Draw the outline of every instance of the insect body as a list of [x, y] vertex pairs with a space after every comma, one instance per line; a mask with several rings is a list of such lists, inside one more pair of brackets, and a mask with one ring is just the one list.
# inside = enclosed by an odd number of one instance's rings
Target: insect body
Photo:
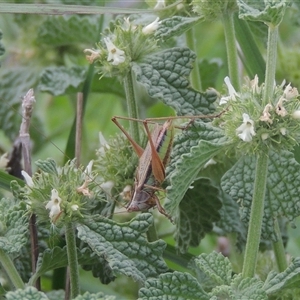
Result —
[[161, 205], [158, 198], [155, 194], [160, 188], [161, 185], [165, 178], [165, 168], [168, 162], [173, 142], [174, 133], [174, 129], [172, 125], [172, 120], [168, 120], [162, 125], [156, 124], [152, 134], [148, 127], [147, 120], [143, 122], [148, 138], [148, 142], [145, 149], [143, 149], [135, 142], [118, 122], [114, 117], [113, 122], [117, 125], [126, 136], [128, 138], [139, 158], [139, 163], [136, 172], [134, 190], [131, 200], [127, 207], [128, 212], [147, 210], [157, 205], [159, 212], [171, 219], [164, 209]]

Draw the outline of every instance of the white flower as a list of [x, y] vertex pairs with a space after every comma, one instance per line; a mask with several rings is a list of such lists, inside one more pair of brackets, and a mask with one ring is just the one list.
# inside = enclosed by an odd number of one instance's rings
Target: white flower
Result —
[[269, 138], [269, 134], [267, 133], [262, 133], [261, 136], [262, 140], [265, 140]]
[[271, 118], [270, 120], [271, 114], [268, 112], [273, 109], [273, 108], [271, 104], [267, 104], [264, 109], [263, 111], [263, 115], [260, 118], [261, 121], [268, 122], [270, 124], [274, 123], [273, 122]]
[[254, 130], [254, 121], [250, 119], [249, 115], [245, 113], [243, 113], [243, 124], [239, 126], [236, 130], [236, 132], [239, 138], [246, 142], [250, 142], [252, 139], [252, 137], [256, 135], [255, 131]]
[[165, 8], [166, 4], [165, 6], [165, 0], [157, 0], [157, 2], [154, 8], [155, 9], [161, 9]]
[[114, 182], [112, 181], [108, 181], [103, 183], [99, 186], [103, 189], [104, 193], [105, 192], [109, 195], [111, 195], [111, 191], [114, 186]]
[[4, 153], [0, 158], [0, 169], [5, 169], [7, 166], [8, 161], [9, 163], [8, 154], [8, 153]]
[[73, 211], [77, 211], [79, 207], [79, 206], [75, 204], [71, 206], [71, 208]]
[[225, 104], [230, 100], [234, 100], [234, 101], [236, 100], [236, 96], [238, 96], [237, 92], [235, 90], [230, 81], [230, 79], [227, 75], [224, 79], [224, 81], [227, 86], [229, 94], [229, 96], [223, 97], [220, 99], [220, 103], [218, 104], [222, 105]]
[[100, 154], [104, 154], [106, 149], [109, 150], [110, 148], [110, 147], [103, 135], [102, 132], [99, 132], [99, 137], [100, 147], [98, 151]]
[[61, 213], [60, 204], [62, 200], [59, 196], [58, 193], [59, 192], [55, 189], [52, 189], [51, 194], [51, 198], [50, 200], [45, 207], [45, 208], [50, 210], [49, 216], [52, 222], [54, 221], [55, 222], [57, 218], [60, 214]]
[[299, 94], [297, 88], [294, 87], [293, 89], [291, 86], [291, 84], [288, 84], [285, 89], [284, 92], [284, 97], [288, 100], [292, 99], [293, 98], [298, 96]]
[[130, 201], [131, 199], [132, 190], [132, 186], [130, 185], [126, 185], [122, 192], [121, 191], [120, 196], [125, 200], [126, 200]]
[[86, 59], [92, 64], [95, 60], [96, 59], [100, 57], [101, 51], [99, 50], [90, 49], [86, 49], [83, 51], [85, 54], [89, 54], [91, 55], [86, 55]]
[[287, 131], [286, 128], [282, 127], [284, 128], [281, 128], [279, 129], [281, 134], [284, 135], [286, 135]]
[[108, 52], [109, 52], [108, 55], [107, 61], [112, 61], [112, 65], [117, 65], [124, 62], [125, 60], [125, 55], [124, 57], [125, 52], [124, 51], [117, 48], [108, 37], [103, 39], [106, 45]]
[[287, 112], [283, 105], [283, 102], [287, 100], [283, 97], [281, 97], [276, 105], [276, 109], [275, 110], [278, 115], [283, 117], [287, 115]]
[[295, 119], [300, 119], [300, 110], [297, 110], [292, 113], [292, 117]]
[[23, 170], [22, 169], [21, 173], [25, 180], [27, 185], [32, 188], [34, 187], [34, 184], [32, 178], [28, 173]]
[[143, 28], [142, 31], [145, 35], [154, 33], [154, 31], [156, 31], [159, 25], [159, 17], [157, 17], [154, 21]]
[[259, 79], [257, 75], [255, 75], [254, 79], [250, 81], [250, 85], [252, 89], [252, 92], [258, 94], [260, 93], [260, 88], [258, 84], [259, 84]]
[[87, 176], [88, 177], [90, 177], [92, 171], [93, 161], [92, 159], [87, 166], [84, 172]]

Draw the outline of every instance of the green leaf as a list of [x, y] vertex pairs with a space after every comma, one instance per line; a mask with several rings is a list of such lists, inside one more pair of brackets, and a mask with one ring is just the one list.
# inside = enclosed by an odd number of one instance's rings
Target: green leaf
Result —
[[199, 299], [203, 300], [210, 299], [208, 295], [201, 287], [196, 279], [191, 275], [187, 273], [182, 273], [176, 271], [172, 273], [161, 274], [157, 279], [155, 278], [148, 279], [145, 283], [145, 286], [139, 290], [139, 300], [154, 300], [159, 299], [182, 300], [188, 299], [191, 300], [199, 300]]
[[[265, 61], [258, 47], [255, 39], [254, 39], [248, 23], [251, 23], [240, 19], [235, 15], [234, 18], [235, 27], [237, 40], [241, 48], [243, 55], [240, 55], [240, 58], [243, 62], [243, 66], [247, 69], [247, 73], [250, 78], [254, 78], [255, 75], [258, 75], [260, 81], [264, 83], [265, 77]], [[266, 27], [263, 23], [254, 23], [252, 24], [256, 24]], [[260, 32], [260, 38], [264, 34]], [[252, 25], [252, 29], [255, 25]]]
[[240, 251], [245, 244], [246, 240], [246, 233], [247, 235], [246, 229], [243, 223], [241, 222], [239, 214], [239, 207], [237, 203], [228, 195], [223, 192], [221, 194], [222, 204], [222, 208], [218, 211], [221, 216], [220, 220], [216, 224], [217, 228], [216, 230], [219, 235], [226, 235], [229, 233], [237, 233], [237, 243], [236, 245]]
[[98, 294], [94, 294], [87, 292], [86, 291], [83, 295], [79, 295], [73, 300], [115, 300], [116, 298], [115, 296], [109, 295], [105, 295], [101, 292], [97, 293]]
[[19, 253], [21, 249], [26, 243], [28, 239], [28, 220], [26, 214], [25, 216], [24, 208], [22, 209], [20, 204], [15, 205], [13, 199], [8, 199], [2, 198], [0, 201], [0, 248], [9, 254], [15, 253]]
[[55, 161], [51, 158], [47, 158], [46, 160], [37, 160], [35, 163], [41, 170], [49, 174], [52, 174], [58, 176], [57, 166]]
[[79, 87], [84, 81], [86, 77], [86, 68], [76, 66], [72, 67], [67, 67], [61, 66], [59, 67], [48, 67], [42, 72], [40, 82], [38, 86], [39, 89], [44, 92], [48, 92], [53, 95], [56, 96], [78, 91], [80, 89]]
[[[262, 237], [265, 239], [271, 239], [277, 242], [277, 237], [274, 230], [274, 219], [284, 216], [291, 221], [300, 214], [300, 208], [298, 204], [300, 199], [299, 191], [300, 181], [299, 172], [300, 164], [295, 161], [292, 153], [285, 151], [279, 153], [270, 152], [269, 157], [267, 187], [265, 198], [264, 212], [262, 228]], [[223, 176], [221, 184], [223, 190], [231, 196], [236, 201], [241, 204], [240, 214], [242, 221], [248, 225], [252, 200], [253, 186], [255, 175], [255, 157], [244, 156]]]
[[217, 285], [230, 285], [231, 280], [232, 276], [232, 269], [231, 264], [228, 258], [224, 257], [221, 253], [218, 253], [214, 251], [213, 253], [207, 254], [204, 253], [199, 256], [195, 259], [195, 263], [198, 268], [205, 274], [206, 274], [209, 279]]
[[48, 17], [44, 23], [40, 27], [38, 32], [37, 43], [47, 45], [53, 47], [57, 47], [74, 44], [85, 44], [89, 45], [93, 41], [97, 41], [99, 38], [98, 34], [99, 20], [99, 16], [81, 16], [76, 14], [69, 16], [64, 15], [62, 16], [54, 16]]
[[24, 289], [25, 290], [20, 289], [13, 291], [8, 292], [5, 296], [6, 296], [6, 300], [49, 300], [49, 299], [44, 293], [40, 292], [35, 288], [30, 286], [29, 286]]
[[220, 216], [218, 211], [221, 207], [222, 203], [219, 198], [219, 192], [217, 188], [211, 185], [210, 179], [201, 179], [193, 183], [193, 188], [188, 190], [180, 204], [179, 209], [179, 215], [176, 219], [177, 228], [176, 226], [175, 238], [178, 248], [181, 253], [185, 253], [188, 250], [189, 246], [196, 247], [198, 246], [201, 240], [205, 235], [205, 233], [210, 232], [213, 228], [213, 223], [219, 220]]
[[300, 280], [300, 257], [298, 257], [294, 259], [290, 265], [284, 272], [278, 273], [274, 272], [274, 271], [270, 273], [269, 274], [265, 282], [263, 287], [266, 292], [268, 296], [275, 295], [285, 289], [299, 288]]
[[184, 131], [182, 135], [178, 137], [174, 143], [174, 147], [171, 156], [171, 160], [169, 168], [167, 170], [168, 177], [170, 185], [167, 189], [167, 194], [166, 209], [171, 215], [175, 215], [179, 205], [185, 193], [197, 176], [198, 173], [208, 160], [219, 153], [222, 149], [221, 145], [227, 142], [224, 136], [223, 131], [207, 123], [199, 122], [195, 122], [194, 126], [190, 130]]
[[155, 38], [160, 39], [163, 41], [166, 41], [171, 38], [177, 36], [179, 36], [202, 20], [202, 18], [198, 17], [190, 17], [174, 16], [172, 17], [161, 20], [158, 28], [155, 32]]
[[143, 235], [152, 224], [153, 220], [152, 214], [147, 213], [139, 215], [129, 222], [120, 224], [108, 219], [101, 218], [85, 220], [85, 225], [78, 225], [78, 237], [89, 245], [96, 254], [106, 260], [112, 271], [112, 272], [124, 274], [131, 277], [136, 281], [144, 282], [149, 277], [154, 276], [167, 271], [167, 267], [162, 258], [162, 254], [165, 248], [165, 243], [161, 240], [149, 243]]
[[252, 21], [259, 21], [276, 26], [280, 24], [285, 13], [286, 8], [290, 5], [289, 1], [284, 0], [260, 1], [255, 2], [251, 0], [236, 0], [239, 7], [239, 18]]
[[256, 278], [243, 278], [241, 273], [240, 275], [235, 276], [229, 286], [224, 286], [224, 285], [214, 288], [210, 294], [215, 296], [210, 299], [222, 299], [239, 300], [243, 299], [248, 300], [248, 299], [255, 300], [267, 300], [268, 298], [266, 294], [262, 288], [263, 282]]
[[[55, 248], [49, 249], [49, 248], [39, 255], [37, 263], [36, 272], [32, 276], [29, 281], [29, 285], [33, 285], [37, 279], [47, 272], [59, 268], [66, 267], [68, 264], [68, 260], [67, 251], [66, 247], [61, 248], [57, 246], [53, 247]], [[77, 255], [79, 264], [93, 264], [95, 261], [93, 254], [88, 248], [85, 248], [77, 251]]]
[[167, 105], [175, 109], [178, 115], [186, 115], [211, 114], [215, 109], [214, 103], [217, 99], [217, 95], [216, 91], [212, 89], [204, 93], [197, 92], [190, 87], [190, 83], [188, 77], [191, 71], [193, 62], [197, 56], [187, 48], [172, 48], [147, 57], [140, 64], [134, 63], [133, 68], [138, 82], [144, 86], [151, 97], [160, 99], [162, 101]]

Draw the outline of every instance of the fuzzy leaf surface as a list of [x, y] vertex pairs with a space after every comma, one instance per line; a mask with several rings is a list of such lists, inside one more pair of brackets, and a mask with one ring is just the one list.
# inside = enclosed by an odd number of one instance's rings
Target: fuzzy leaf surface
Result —
[[209, 299], [215, 299], [213, 300], [222, 299], [239, 300], [243, 299], [260, 300], [267, 300], [268, 298], [266, 294], [262, 288], [263, 282], [255, 278], [243, 278], [241, 274], [239, 274], [232, 279], [231, 285], [224, 285], [218, 286], [211, 291], [210, 295], [214, 295]]
[[151, 214], [145, 213], [139, 215], [129, 222], [120, 224], [108, 219], [105, 219], [100, 217], [95, 220], [85, 220], [85, 225], [78, 225], [78, 237], [83, 241], [87, 243], [96, 254], [106, 260], [112, 271], [112, 272], [124, 274], [131, 277], [136, 281], [144, 282], [149, 277], [154, 277], [168, 269], [162, 257], [166, 244], [161, 240], [149, 243], [144, 236], [144, 234], [152, 223], [153, 219]]
[[115, 300], [116, 298], [115, 296], [109, 295], [105, 295], [101, 292], [96, 293], [98, 294], [94, 294], [87, 292], [86, 291], [83, 295], [79, 295], [73, 300]]
[[[277, 238], [274, 229], [274, 220], [284, 215], [290, 222], [300, 214], [300, 197], [299, 193], [300, 179], [299, 169], [300, 165], [296, 162], [292, 153], [283, 150], [281, 153], [269, 152], [267, 187], [265, 198], [264, 212], [262, 228], [262, 237], [266, 239], [271, 239], [276, 242]], [[224, 191], [232, 197], [235, 201], [239, 201], [242, 205], [240, 209], [240, 214], [242, 221], [248, 224], [249, 221], [255, 175], [255, 157], [244, 156], [223, 176], [221, 184]]]
[[205, 164], [210, 159], [221, 151], [222, 151], [222, 145], [226, 143], [226, 139], [224, 136], [223, 131], [215, 127], [208, 123], [198, 122], [189, 130], [183, 132], [183, 134], [177, 137], [174, 142], [174, 146], [171, 155], [171, 161], [167, 170], [168, 178], [170, 183], [167, 189], [167, 194], [166, 209], [171, 215], [175, 215], [178, 209], [179, 204], [183, 198], [184, 195], [197, 176], [200, 170]]
[[191, 300], [195, 299], [207, 300], [211, 298], [208, 295], [201, 287], [197, 280], [191, 275], [187, 273], [182, 273], [176, 271], [172, 273], [161, 274], [158, 278], [151, 278], [146, 281], [144, 287], [139, 290], [139, 300], [154, 300], [158, 299], [179, 300], [183, 300], [187, 299]]
[[211, 184], [210, 179], [201, 179], [193, 183], [193, 188], [188, 190], [185, 195], [179, 206], [179, 215], [176, 219], [176, 230], [175, 235], [176, 245], [180, 252], [185, 254], [190, 246], [197, 247], [206, 233], [212, 231], [213, 227], [213, 223], [219, 220], [220, 216], [218, 211], [223, 204], [219, 198], [219, 190]]
[[192, 115], [205, 114], [205, 115], [213, 113], [215, 109], [214, 103], [217, 98], [217, 94], [215, 90], [209, 90], [205, 93], [198, 92], [190, 87], [190, 83], [188, 77], [191, 71], [193, 62], [197, 56], [187, 48], [180, 48], [178, 47], [165, 50], [146, 57], [141, 63], [134, 63], [133, 68], [138, 82], [143, 85], [151, 97], [160, 99], [162, 101], [167, 105], [175, 109], [178, 115]]
[[238, 0], [237, 3], [239, 7], [239, 17], [246, 20], [253, 21], [258, 21], [273, 25], [275, 26], [280, 24], [285, 13], [286, 8], [289, 4], [287, 0], [271, 1], [262, 1], [242, 0]]
[[172, 16], [174, 17], [163, 19], [160, 23], [160, 24], [158, 28], [155, 32], [155, 38], [160, 39], [163, 41], [165, 41], [173, 37], [178, 36], [179, 36], [191, 28], [197, 23], [201, 20], [201, 18], [176, 16]]
[[69, 68], [62, 66], [57, 67], [48, 67], [42, 72], [40, 82], [38, 86], [39, 89], [44, 92], [48, 92], [53, 95], [56, 96], [64, 94], [68, 92], [75, 92], [78, 88], [84, 81], [86, 77], [86, 68], [76, 66]]
[[268, 295], [268, 296], [273, 295], [275, 295], [280, 292], [284, 289], [295, 288], [299, 288], [300, 282], [300, 257], [298, 257], [294, 259], [290, 265], [285, 271], [280, 273], [272, 272], [269, 274], [264, 284], [264, 289]]
[[54, 16], [48, 17], [45, 21], [40, 27], [38, 33], [37, 41], [39, 43], [53, 47], [56, 47], [73, 44], [84, 43], [88, 45], [93, 41], [97, 41], [99, 38], [98, 36], [99, 18], [94, 16], [86, 16], [74, 15], [68, 16], [65, 15], [61, 16]]
[[224, 257], [221, 253], [213, 252], [209, 254], [202, 254], [195, 259], [195, 263], [198, 268], [209, 277], [211, 281], [215, 283], [216, 287], [218, 285], [230, 285], [232, 273], [232, 269], [231, 264], [228, 258]]
[[6, 296], [6, 300], [49, 300], [49, 299], [43, 292], [39, 292], [36, 288], [29, 286], [24, 289], [20, 289], [13, 291], [8, 292], [5, 296]]
[[14, 253], [19, 253], [22, 247], [26, 244], [28, 237], [28, 220], [26, 215], [20, 204], [14, 205], [14, 200], [2, 198], [0, 201], [0, 222], [1, 226], [0, 235], [0, 248], [7, 253], [11, 254]]

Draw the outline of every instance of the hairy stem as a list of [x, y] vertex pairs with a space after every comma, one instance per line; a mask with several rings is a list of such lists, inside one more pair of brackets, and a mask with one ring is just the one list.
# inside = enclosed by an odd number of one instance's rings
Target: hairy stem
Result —
[[234, 26], [233, 13], [227, 13], [223, 15], [222, 19], [224, 27], [225, 38], [225, 42], [227, 51], [227, 60], [229, 72], [229, 76], [232, 84], [235, 88], [235, 89], [239, 91], [240, 89], [240, 81], [238, 67], [238, 56], [236, 43], [235, 32]]
[[285, 251], [282, 239], [282, 237], [280, 229], [278, 222], [278, 219], [275, 219], [274, 224], [275, 230], [277, 237], [278, 240], [272, 244], [275, 255], [276, 260], [279, 272], [283, 272], [288, 266], [286, 258]]
[[80, 291], [79, 284], [79, 275], [78, 264], [77, 255], [76, 240], [75, 229], [73, 225], [73, 223], [69, 222], [66, 225], [66, 231], [65, 235], [66, 237], [66, 241], [68, 260], [68, 264], [70, 271], [70, 277], [71, 295], [71, 299], [72, 299], [79, 295]]
[[272, 97], [274, 88], [275, 78], [276, 65], [277, 53], [278, 31], [278, 26], [273, 27], [275, 26], [270, 25], [268, 29], [268, 37], [267, 52], [266, 65], [265, 86], [263, 98], [263, 104], [264, 106], [268, 104], [271, 97]]
[[[133, 84], [132, 71], [130, 71], [125, 77], [123, 81], [125, 90], [126, 98], [127, 105], [128, 115], [131, 118], [138, 119], [138, 110], [137, 103], [135, 95], [134, 85]], [[134, 140], [139, 144], [140, 144], [140, 139], [138, 123], [136, 122], [130, 122], [130, 133]]]
[[[197, 58], [195, 62], [194, 61], [194, 66], [190, 74], [192, 87], [197, 90], [200, 91], [202, 90], [201, 76], [199, 68]], [[187, 45], [190, 49], [196, 53], [197, 53], [195, 41], [194, 28], [192, 28], [186, 32], [186, 39]]]
[[246, 246], [245, 251], [244, 261], [242, 274], [244, 278], [247, 277], [254, 277], [256, 267], [258, 250], [259, 250], [259, 245], [261, 234], [262, 221], [263, 217], [264, 202], [266, 187], [268, 168], [268, 154], [264, 153], [260, 153], [257, 157], [254, 187], [250, 217]]

